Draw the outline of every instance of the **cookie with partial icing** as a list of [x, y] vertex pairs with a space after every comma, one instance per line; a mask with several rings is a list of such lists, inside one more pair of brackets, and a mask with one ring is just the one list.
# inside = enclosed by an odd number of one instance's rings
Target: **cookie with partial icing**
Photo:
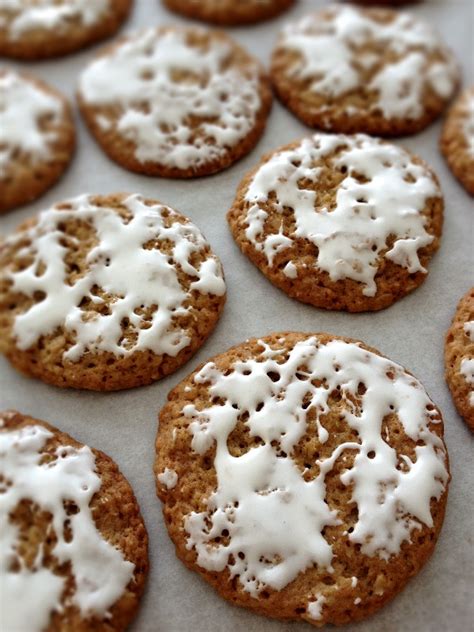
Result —
[[474, 288], [471, 288], [459, 302], [450, 328], [447, 333], [445, 343], [445, 376], [458, 412], [464, 419], [470, 428], [474, 431]]
[[474, 196], [474, 87], [465, 90], [455, 103], [449, 112], [445, 121], [440, 141], [440, 148], [452, 172], [470, 194]]
[[180, 383], [169, 395], [169, 401], [160, 414], [155, 463], [158, 496], [162, 499], [165, 522], [179, 558], [191, 569], [199, 573], [230, 602], [265, 615], [288, 620], [303, 619], [315, 625], [338, 624], [363, 619], [383, 606], [417, 573], [431, 555], [443, 521], [449, 478], [448, 458], [443, 441], [442, 416], [418, 380], [400, 366], [359, 342], [326, 334], [274, 333], [260, 340], [252, 339], [210, 360]]
[[75, 132], [70, 106], [65, 97], [56, 90], [31, 75], [0, 68], [0, 212], [6, 211], [36, 199], [53, 185], [61, 176], [70, 162], [75, 147]]
[[439, 246], [443, 216], [443, 199], [436, 176], [420, 158], [397, 146], [363, 135], [350, 136], [319, 133], [281, 148], [263, 158], [260, 164], [243, 179], [228, 217], [230, 228], [239, 247], [270, 281], [292, 297], [318, 307], [358, 312], [385, 308], [420, 285], [426, 279], [428, 262]]
[[138, 608], [148, 570], [148, 542], [146, 529], [133, 491], [113, 460], [102, 452], [84, 445], [47, 423], [13, 411], [0, 413], [0, 536], [0, 584], [2, 588], [2, 607], [0, 613], [0, 628], [5, 631], [52, 632], [122, 632], [134, 617]]
[[250, 24], [271, 18], [281, 13], [292, 5], [296, 0], [240, 0], [236, 2], [232, 0], [163, 0], [164, 5], [173, 11], [188, 17], [219, 25], [228, 26]]
[[308, 125], [332, 131], [348, 133], [359, 132], [391, 136], [418, 132], [432, 122], [443, 110], [454, 94], [459, 81], [459, 71], [453, 56], [430, 26], [412, 15], [388, 9], [359, 9], [353, 6], [332, 6], [310, 15], [284, 27], [272, 56], [271, 76], [278, 95], [285, 105]]
[[133, 0], [0, 0], [0, 54], [15, 58], [33, 60], [58, 56], [70, 53], [111, 36], [118, 30], [128, 15]]
[[100, 390], [115, 390], [148, 384], [176, 370], [201, 346], [216, 325], [225, 301], [225, 286], [221, 264], [198, 228], [186, 217], [159, 202], [136, 195], [117, 194], [106, 196], [81, 196], [58, 204], [26, 222], [0, 245], [0, 349], [17, 369], [26, 374], [58, 386]]
[[271, 104], [271, 89], [261, 64], [224, 33], [193, 27], [163, 27], [150, 29], [126, 38], [106, 49], [85, 69], [80, 79], [78, 95], [81, 111], [93, 135], [109, 157], [128, 169], [150, 175], [185, 178], [210, 174], [224, 169], [251, 150], [263, 132]]

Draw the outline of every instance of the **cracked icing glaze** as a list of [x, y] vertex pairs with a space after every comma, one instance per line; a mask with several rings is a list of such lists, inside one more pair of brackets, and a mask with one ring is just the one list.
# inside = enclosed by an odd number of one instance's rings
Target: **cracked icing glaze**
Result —
[[[82, 98], [87, 106], [97, 107], [118, 105], [123, 109], [117, 120], [113, 120], [103, 112], [95, 116], [99, 126], [113, 126], [114, 130], [135, 145], [135, 157], [142, 163], [148, 161], [185, 170], [220, 159], [248, 135], [254, 127], [261, 104], [259, 93], [260, 70], [256, 62], [247, 61], [245, 69], [233, 62], [233, 41], [221, 35], [194, 27], [193, 29], [151, 29], [133, 36], [110, 52], [94, 61], [81, 76], [79, 90]], [[210, 39], [206, 46], [189, 43], [193, 34]]]
[[[83, 617], [106, 617], [109, 608], [121, 597], [133, 575], [134, 564], [124, 559], [122, 553], [105, 540], [95, 526], [90, 507], [91, 500], [102, 484], [95, 471], [95, 458], [90, 448], [84, 446], [79, 449], [71, 446], [57, 447], [53, 461], [42, 461], [42, 450], [52, 433], [40, 426], [31, 425], [19, 430], [0, 432], [0, 475], [1, 479], [0, 508], [0, 591], [2, 598], [2, 607], [0, 611], [0, 628], [4, 630], [25, 630], [39, 632], [47, 627], [52, 613], [62, 611], [61, 599], [65, 586], [65, 579], [43, 566], [41, 547], [32, 567], [27, 566], [18, 552], [20, 533], [17, 526], [9, 520], [9, 516], [22, 500], [30, 500], [42, 510], [52, 515], [52, 524], [57, 540], [52, 552], [59, 563], [70, 563], [76, 586], [70, 600], [80, 611]], [[67, 514], [64, 505], [65, 500], [74, 502], [80, 511], [72, 515]], [[67, 522], [73, 538], [65, 540], [65, 522]], [[14, 560], [20, 565], [17, 573], [10, 570]]]
[[[126, 221], [112, 208], [94, 205], [94, 196], [83, 195], [40, 214], [36, 225], [9, 238], [5, 243], [12, 246], [29, 239], [30, 244], [18, 250], [17, 257], [32, 257], [32, 262], [25, 269], [14, 272], [7, 270], [4, 274], [12, 283], [12, 290], [31, 297], [37, 292], [45, 293], [44, 298], [15, 318], [13, 330], [18, 348], [27, 349], [37, 342], [41, 336], [54, 332], [60, 326], [73, 335], [74, 343], [64, 354], [65, 359], [76, 361], [87, 351], [97, 352], [108, 351], [120, 356], [147, 349], [155, 353], [175, 356], [191, 342], [187, 332], [174, 323], [174, 317], [189, 313], [192, 307], [192, 291], [223, 296], [225, 288], [220, 262], [213, 254], [199, 229], [187, 220], [183, 224], [176, 220], [184, 217], [171, 209], [158, 203], [149, 206], [140, 195], [130, 195], [121, 202], [131, 217]], [[68, 273], [65, 258], [68, 252], [61, 229], [62, 223], [72, 219], [92, 224], [99, 242], [87, 255], [88, 270], [71, 284], [66, 281]], [[99, 306], [104, 302], [93, 289], [97, 286], [114, 298], [105, 313], [86, 314], [80, 303], [86, 298]], [[123, 338], [122, 319], [127, 319], [137, 335], [131, 343]], [[178, 267], [193, 280], [188, 291], [183, 288], [177, 274]], [[193, 255], [206, 253], [205, 260], [196, 267], [190, 261]], [[146, 321], [136, 312], [140, 310], [154, 309], [151, 319]], [[171, 254], [162, 253], [158, 248], [165, 241], [171, 244]], [[151, 240], [156, 240], [159, 246], [150, 249], [143, 247]], [[78, 239], [70, 236], [69, 247], [79, 246]], [[166, 217], [175, 221], [168, 227]], [[39, 274], [40, 265], [46, 268]]]
[[167, 468], [165, 468], [164, 471], [157, 476], [158, 481], [164, 485], [168, 490], [173, 489], [176, 485], [178, 480], [178, 476], [175, 470]]
[[[205, 500], [205, 511], [189, 513], [184, 520], [188, 549], [196, 549], [198, 565], [210, 571], [228, 570], [231, 577], [238, 577], [242, 587], [254, 597], [267, 586], [280, 591], [301, 572], [314, 565], [332, 572], [333, 548], [323, 535], [325, 526], [341, 524], [337, 510], [331, 510], [326, 501], [326, 478], [346, 449], [355, 452], [353, 464], [340, 475], [343, 486], [353, 484], [352, 500], [358, 505], [358, 519], [347, 539], [360, 546], [363, 554], [387, 560], [400, 552], [400, 548], [422, 524], [432, 527], [430, 500], [441, 497], [449, 478], [443, 441], [428, 427], [438, 419], [436, 410], [421, 384], [400, 366], [353, 343], [337, 340], [322, 343], [314, 336], [296, 342], [282, 360], [285, 338], [280, 349], [259, 341], [262, 351], [258, 357], [236, 361], [224, 373], [211, 361], [192, 378], [195, 384], [207, 386], [210, 400], [219, 402], [199, 410], [194, 403], [185, 405], [181, 413], [189, 420], [193, 451], [202, 455], [215, 446], [214, 466], [217, 480], [216, 490]], [[324, 445], [329, 439], [323, 416], [329, 412], [328, 396], [337, 389], [344, 403], [343, 419], [358, 435], [356, 440], [339, 444], [328, 458], [317, 460], [318, 474], [308, 481], [292, 457], [294, 448], [306, 433], [308, 411], [314, 411], [319, 442]], [[417, 443], [415, 461], [391, 448], [389, 436], [382, 436], [383, 419], [392, 412], [396, 414], [407, 436]], [[251, 437], [260, 437], [261, 443], [236, 457], [229, 452], [228, 439], [242, 415]], [[308, 604], [317, 614], [322, 604], [309, 594]], [[224, 544], [218, 539], [224, 530], [229, 533]], [[358, 395], [360, 382], [367, 388], [362, 395]]]
[[38, 29], [52, 30], [56, 29], [60, 30], [69, 26], [72, 20], [79, 20], [81, 24], [88, 26], [97, 23], [110, 7], [110, 0], [58, 0], [20, 0], [0, 0], [0, 28], [6, 28], [11, 40], [21, 36], [26, 32]]
[[49, 118], [56, 122], [64, 112], [63, 102], [57, 97], [42, 90], [31, 81], [13, 72], [7, 71], [0, 75], [0, 179], [4, 176], [9, 163], [18, 152], [25, 155], [33, 162], [49, 158], [51, 154], [51, 143], [55, 141], [57, 137], [53, 131], [42, 131], [41, 126], [42, 119]]
[[[464, 358], [461, 362], [460, 368], [460, 372], [464, 377], [466, 381], [471, 387], [469, 395], [469, 403], [471, 407], [474, 407], [474, 358]], [[471, 341], [474, 341], [474, 321], [470, 321], [464, 324], [464, 331]]]
[[[315, 266], [328, 273], [332, 281], [348, 278], [363, 284], [362, 294], [371, 298], [378, 292], [375, 278], [382, 256], [413, 273], [426, 271], [421, 264], [417, 251], [433, 242], [434, 237], [425, 230], [425, 219], [422, 213], [429, 199], [442, 196], [437, 183], [426, 167], [414, 163], [410, 155], [403, 149], [364, 135], [353, 136], [316, 134], [310, 138], [305, 138], [295, 147], [277, 152], [259, 167], [251, 180], [244, 198], [248, 206], [245, 236], [256, 249], [263, 252], [271, 267], [277, 253], [292, 247], [294, 240], [300, 238], [310, 240], [318, 249], [315, 255]], [[338, 154], [330, 159], [335, 169], [346, 170], [347, 174], [337, 187], [335, 207], [330, 209], [322, 205], [319, 196], [325, 192], [317, 190], [322, 160], [339, 149]], [[295, 221], [294, 231], [288, 235], [282, 233], [282, 224], [278, 232], [269, 232], [266, 221], [269, 216], [268, 204], [272, 215], [281, 215], [290, 207]], [[299, 274], [295, 262], [290, 262], [283, 270], [284, 275], [293, 279]], [[394, 240], [393, 246], [388, 248], [387, 242], [390, 235]], [[301, 183], [302, 179], [311, 183], [307, 188]], [[366, 178], [366, 182], [360, 181], [359, 176]]]
[[315, 620], [320, 620], [322, 617], [322, 609], [324, 604], [326, 600], [323, 595], [317, 595], [315, 600], [308, 603], [307, 610], [310, 617]]
[[[426, 24], [406, 13], [393, 13], [393, 19], [383, 23], [374, 19], [367, 13], [353, 7], [333, 8], [322, 13], [307, 16], [283, 29], [279, 47], [297, 53], [299, 57], [288, 70], [289, 77], [309, 81], [312, 92], [332, 98], [336, 98], [362, 88], [375, 91], [377, 97], [371, 106], [371, 110], [381, 110], [386, 118], [420, 118], [424, 113], [423, 99], [428, 88], [440, 98], [447, 99], [451, 96], [457, 83], [458, 71], [451, 53], [440, 43], [439, 36]], [[365, 105], [359, 107], [354, 102], [351, 106], [352, 112], [365, 110]], [[377, 47], [377, 52], [362, 49], [367, 43]], [[392, 61], [379, 67], [381, 58], [390, 57]], [[371, 79], [367, 82], [365, 74], [369, 71], [373, 71]], [[440, 52], [435, 61], [430, 61], [429, 56]]]

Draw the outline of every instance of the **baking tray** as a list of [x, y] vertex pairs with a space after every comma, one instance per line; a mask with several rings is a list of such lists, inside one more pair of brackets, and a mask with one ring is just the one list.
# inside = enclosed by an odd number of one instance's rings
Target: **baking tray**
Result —
[[[108, 160], [91, 138], [75, 110], [79, 144], [72, 165], [59, 184], [39, 200], [0, 218], [0, 233], [9, 233], [21, 221], [55, 202], [82, 193], [137, 192], [159, 200], [185, 213], [200, 227], [223, 262], [228, 288], [227, 304], [215, 332], [195, 357], [176, 373], [151, 386], [107, 394], [58, 389], [19, 375], [4, 359], [0, 359], [0, 408], [13, 408], [48, 421], [87, 444], [99, 448], [115, 459], [135, 490], [149, 532], [151, 567], [146, 593], [130, 632], [284, 632], [310, 632], [310, 624], [272, 621], [227, 604], [197, 574], [187, 570], [177, 558], [164, 526], [152, 471], [157, 418], [169, 390], [200, 363], [251, 336], [261, 336], [276, 330], [327, 331], [360, 339], [409, 369], [421, 380], [444, 415], [452, 475], [446, 519], [435, 553], [424, 569], [393, 602], [367, 621], [345, 626], [344, 631], [399, 632], [410, 628], [419, 632], [467, 632], [473, 628], [474, 608], [473, 512], [474, 501], [472, 435], [454, 409], [443, 375], [443, 340], [457, 302], [473, 282], [473, 202], [447, 169], [438, 149], [441, 121], [420, 134], [394, 141], [420, 154], [438, 173], [446, 201], [444, 230], [440, 250], [431, 262], [429, 276], [420, 288], [388, 309], [377, 313], [351, 314], [325, 311], [293, 301], [275, 287], [241, 254], [231, 238], [225, 217], [240, 179], [264, 153], [310, 132], [275, 100], [266, 131], [256, 148], [242, 160], [221, 174], [185, 182], [131, 174]], [[434, 23], [461, 63], [465, 85], [473, 83], [473, 47], [474, 15], [472, 0], [428, 0], [410, 7], [411, 12]], [[310, 10], [329, 4], [323, 0], [302, 0], [278, 19], [248, 27], [227, 30], [266, 65], [280, 26]], [[24, 64], [2, 60], [1, 65], [27, 69], [59, 88], [73, 100], [77, 76], [100, 46], [53, 61]], [[166, 11], [157, 0], [136, 0], [134, 10], [123, 31], [157, 24], [190, 22]]]

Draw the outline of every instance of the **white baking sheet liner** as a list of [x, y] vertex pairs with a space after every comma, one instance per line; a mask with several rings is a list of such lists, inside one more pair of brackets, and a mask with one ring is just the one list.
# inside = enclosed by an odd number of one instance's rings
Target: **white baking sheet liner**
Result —
[[[158, 199], [189, 216], [200, 227], [223, 262], [228, 288], [227, 305], [217, 329], [197, 355], [177, 373], [151, 386], [110, 394], [102, 394], [58, 389], [19, 375], [4, 358], [0, 358], [0, 409], [13, 408], [48, 421], [87, 444], [99, 448], [115, 459], [135, 490], [149, 532], [151, 567], [146, 593], [131, 632], [309, 632], [311, 625], [269, 620], [232, 606], [218, 596], [198, 575], [186, 569], [176, 557], [162, 520], [160, 504], [156, 497], [152, 467], [158, 414], [170, 389], [200, 363], [251, 336], [259, 336], [278, 330], [324, 331], [360, 339], [409, 369], [421, 380], [444, 415], [452, 476], [446, 519], [435, 553], [424, 569], [394, 601], [366, 622], [345, 626], [344, 631], [385, 632], [467, 632], [473, 629], [474, 611], [473, 509], [474, 503], [472, 435], [454, 409], [443, 375], [443, 342], [458, 300], [473, 283], [473, 202], [449, 172], [438, 150], [441, 121], [420, 134], [394, 141], [420, 154], [438, 173], [447, 203], [441, 248], [432, 261], [427, 281], [416, 291], [383, 312], [354, 315], [320, 310], [291, 300], [274, 286], [242, 255], [231, 238], [225, 218], [240, 179], [264, 153], [311, 132], [275, 101], [265, 134], [251, 154], [219, 175], [188, 181], [176, 181], [135, 175], [110, 162], [91, 138], [76, 112], [79, 146], [70, 169], [58, 185], [38, 201], [0, 218], [0, 233], [9, 233], [21, 221], [55, 202], [82, 193], [136, 192]], [[464, 85], [473, 84], [473, 60], [474, 6], [470, 0], [427, 0], [408, 9], [433, 23], [456, 54], [462, 66]], [[267, 65], [279, 27], [309, 10], [329, 4], [323, 0], [303, 0], [277, 19], [259, 25], [227, 30]], [[31, 70], [73, 99], [78, 75], [99, 47], [47, 62], [21, 64], [2, 59], [0, 65]], [[152, 25], [189, 22], [163, 9], [158, 0], [136, 0], [134, 11], [123, 31]]]

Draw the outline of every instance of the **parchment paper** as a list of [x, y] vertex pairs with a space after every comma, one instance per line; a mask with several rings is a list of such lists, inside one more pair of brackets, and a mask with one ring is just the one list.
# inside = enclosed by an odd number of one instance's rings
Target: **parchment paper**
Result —
[[[382, 312], [356, 315], [321, 310], [293, 301], [275, 287], [237, 250], [224, 219], [242, 175], [257, 162], [261, 154], [310, 132], [276, 101], [265, 134], [253, 152], [231, 168], [215, 176], [185, 182], [134, 175], [109, 161], [93, 141], [75, 111], [80, 143], [71, 167], [59, 184], [37, 202], [0, 218], [0, 232], [7, 233], [23, 220], [55, 202], [82, 193], [137, 192], [158, 199], [185, 213], [200, 227], [223, 262], [228, 288], [227, 305], [217, 329], [197, 355], [177, 373], [151, 386], [107, 395], [55, 388], [21, 376], [1, 357], [0, 361], [0, 408], [15, 408], [48, 421], [87, 444], [102, 449], [116, 460], [135, 490], [149, 531], [151, 567], [146, 594], [131, 632], [284, 632], [310, 632], [310, 624], [292, 624], [265, 619], [225, 603], [198, 575], [187, 570], [176, 557], [162, 520], [160, 504], [156, 497], [152, 469], [158, 410], [164, 405], [168, 391], [202, 361], [249, 337], [280, 330], [326, 331], [363, 340], [413, 372], [420, 379], [443, 412], [453, 477], [445, 523], [434, 555], [425, 568], [390, 605], [365, 622], [344, 627], [345, 631], [398, 632], [410, 629], [420, 632], [468, 632], [474, 628], [473, 491], [472, 435], [454, 409], [443, 375], [443, 339], [460, 296], [473, 284], [473, 203], [445, 166], [437, 148], [441, 125], [439, 121], [421, 134], [395, 141], [419, 153], [439, 174], [446, 201], [444, 233], [441, 248], [432, 261], [427, 281], [409, 296]], [[462, 66], [465, 85], [473, 83], [473, 6], [472, 0], [427, 0], [409, 9], [432, 22], [454, 50]], [[283, 23], [327, 2], [302, 0], [294, 8], [277, 19], [252, 27], [229, 29], [230, 33], [267, 65], [276, 34]], [[61, 59], [24, 65], [2, 60], [3, 65], [31, 70], [73, 98], [78, 74], [100, 46]], [[162, 8], [157, 0], [136, 0], [134, 12], [124, 28], [126, 32], [143, 26], [186, 22]]]

